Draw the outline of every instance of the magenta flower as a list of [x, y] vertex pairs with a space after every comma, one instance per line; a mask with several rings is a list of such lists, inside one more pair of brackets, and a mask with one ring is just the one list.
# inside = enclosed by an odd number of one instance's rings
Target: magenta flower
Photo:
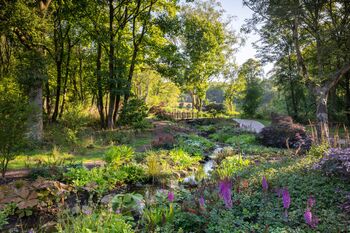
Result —
[[313, 221], [312, 218], [312, 214], [310, 210], [308, 209], [307, 209], [304, 214], [304, 218], [306, 223], [311, 226]]
[[307, 201], [307, 207], [311, 209], [316, 203], [316, 201], [314, 197], [312, 196], [310, 196]]
[[314, 228], [318, 225], [318, 221], [319, 221], [317, 217], [318, 216], [313, 215], [310, 209], [307, 209], [304, 214], [304, 218], [306, 223], [312, 228]]
[[232, 208], [233, 204], [232, 199], [232, 181], [227, 178], [225, 179], [220, 181], [219, 184], [219, 193], [220, 195], [223, 199], [225, 203], [226, 208]]
[[291, 200], [290, 195], [287, 188], [284, 188], [282, 192], [283, 207], [286, 209], [288, 209], [290, 206]]
[[175, 197], [173, 192], [171, 191], [169, 191], [168, 194], [168, 200], [169, 202], [173, 202]]
[[263, 176], [262, 181], [262, 187], [265, 193], [266, 191], [267, 193], [268, 187], [268, 185], [267, 180], [265, 176]]
[[200, 207], [203, 208], [204, 208], [205, 202], [205, 201], [203, 197], [200, 197], [199, 202]]

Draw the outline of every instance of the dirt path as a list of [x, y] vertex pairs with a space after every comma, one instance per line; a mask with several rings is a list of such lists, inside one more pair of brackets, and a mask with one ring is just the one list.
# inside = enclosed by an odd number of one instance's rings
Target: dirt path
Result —
[[260, 133], [261, 131], [265, 126], [261, 123], [257, 121], [253, 120], [243, 119], [232, 119], [240, 125], [240, 128], [243, 128], [248, 130], [249, 131], [257, 133]]

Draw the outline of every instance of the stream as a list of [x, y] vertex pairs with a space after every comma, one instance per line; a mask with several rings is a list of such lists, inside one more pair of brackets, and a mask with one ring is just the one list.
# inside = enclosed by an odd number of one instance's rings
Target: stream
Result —
[[[216, 147], [212, 153], [208, 156], [205, 157], [205, 161], [202, 165], [202, 169], [198, 169], [200, 170], [204, 173], [204, 177], [207, 177], [211, 175], [211, 171], [213, 170], [215, 166], [215, 162], [214, 160], [217, 156], [217, 154], [221, 152], [224, 148], [220, 146], [216, 145]], [[183, 179], [183, 182], [184, 184], [195, 185], [201, 180], [199, 180], [196, 179], [196, 173], [198, 172], [194, 172], [193, 174], [188, 176]]]

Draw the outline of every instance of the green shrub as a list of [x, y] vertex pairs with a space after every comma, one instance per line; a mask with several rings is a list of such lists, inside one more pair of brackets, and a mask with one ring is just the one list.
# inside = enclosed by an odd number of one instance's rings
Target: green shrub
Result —
[[78, 216], [74, 216], [68, 213], [62, 214], [58, 219], [57, 231], [60, 233], [92, 233], [90, 232], [99, 233], [134, 233], [131, 225], [126, 222], [127, 219], [121, 215], [110, 212], [103, 210], [99, 210], [95, 211], [91, 210], [91, 212], [83, 213], [79, 214]]
[[121, 171], [125, 172], [126, 176], [125, 181], [126, 183], [130, 183], [143, 182], [146, 178], [146, 174], [144, 169], [141, 165], [133, 163], [129, 164], [127, 164], [121, 167]]
[[232, 137], [239, 137], [240, 135], [244, 135], [248, 133], [242, 131], [242, 129], [234, 127], [235, 126], [224, 126], [217, 128], [217, 129], [216, 133], [209, 135], [209, 138], [216, 141], [224, 143], [226, 143], [226, 141]]
[[251, 134], [242, 134], [240, 135], [236, 135], [229, 138], [224, 142], [231, 145], [231, 146], [235, 146], [240, 147], [253, 144], [257, 144], [256, 140], [255, 135]]
[[68, 108], [67, 111], [63, 114], [62, 118], [62, 122], [64, 126], [72, 131], [72, 132], [76, 133], [84, 127], [86, 127], [92, 120], [89, 113], [85, 107], [81, 104], [75, 104]]
[[126, 144], [130, 142], [133, 137], [134, 136], [132, 132], [119, 131], [111, 130], [105, 130], [96, 134], [96, 141], [101, 144], [103, 145], [120, 144]]
[[173, 166], [173, 170], [180, 171], [184, 171], [188, 169], [195, 168], [199, 165], [199, 161], [202, 159], [201, 156], [191, 156], [183, 150], [181, 149], [174, 149], [170, 151], [169, 152], [169, 158], [171, 159], [171, 163]]
[[326, 154], [328, 151], [330, 147], [328, 143], [323, 143], [319, 145], [317, 145], [315, 144], [311, 146], [310, 150], [308, 151], [307, 155], [310, 156], [317, 158], [321, 158], [326, 155]]
[[22, 148], [26, 141], [26, 133], [27, 129], [28, 117], [30, 112], [26, 100], [15, 94], [7, 93], [1, 91], [0, 94], [0, 167], [3, 179], [4, 178], [9, 162], [15, 158], [15, 153]]
[[108, 165], [117, 166], [121, 166], [119, 165], [125, 164], [131, 161], [134, 157], [134, 152], [133, 148], [125, 145], [121, 145], [123, 146], [114, 146], [112, 147], [105, 153], [104, 160]]
[[146, 170], [148, 175], [153, 178], [153, 181], [161, 179], [166, 177], [173, 176], [176, 178], [180, 178], [185, 175], [187, 175], [197, 169], [199, 165], [199, 161], [201, 160], [201, 156], [192, 156], [184, 150], [180, 149], [174, 149], [170, 151], [152, 151], [148, 152], [147, 156], [145, 159], [145, 163], [147, 168]]
[[205, 111], [206, 111], [212, 115], [213, 117], [217, 117], [217, 115], [222, 114], [224, 114], [226, 111], [225, 105], [223, 104], [211, 103], [205, 106]]
[[250, 160], [244, 159], [243, 159], [241, 155], [233, 155], [235, 156], [231, 156], [227, 157], [224, 159], [216, 170], [216, 174], [218, 175], [220, 179], [222, 179], [235, 176], [237, 175], [245, 169], [250, 165]]
[[2, 230], [4, 225], [8, 224], [8, 218], [9, 216], [14, 214], [14, 211], [16, 207], [16, 204], [9, 204], [4, 207], [5, 208], [0, 209], [0, 230]]
[[138, 129], [143, 129], [149, 127], [149, 123], [145, 120], [148, 114], [148, 110], [147, 106], [144, 101], [139, 99], [133, 98], [128, 101], [127, 105], [123, 107], [122, 113], [119, 120], [119, 124], [122, 125], [128, 125]]
[[96, 167], [90, 170], [84, 168], [70, 168], [64, 175], [65, 180], [66, 180], [74, 185], [78, 188], [84, 188], [92, 192], [95, 192], [101, 194], [105, 193], [106, 191], [114, 189], [117, 185], [123, 184], [127, 178], [126, 172], [120, 169], [116, 169], [111, 167]]
[[183, 150], [192, 155], [198, 156], [202, 156], [206, 153], [213, 149], [215, 145], [214, 143], [203, 137], [197, 135], [191, 134], [193, 135], [182, 135], [177, 138], [178, 143], [177, 147]]

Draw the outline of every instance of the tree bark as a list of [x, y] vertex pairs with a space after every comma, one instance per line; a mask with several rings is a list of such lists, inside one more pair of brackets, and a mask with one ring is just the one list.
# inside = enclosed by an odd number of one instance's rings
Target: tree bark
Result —
[[59, 115], [59, 118], [61, 118], [63, 114], [66, 100], [67, 90], [68, 76], [69, 78], [70, 63], [71, 51], [73, 44], [72, 46], [71, 41], [69, 35], [67, 38], [68, 42], [67, 56], [66, 65], [65, 76], [63, 90], [63, 94], [61, 107]]
[[54, 110], [52, 116], [52, 122], [56, 122], [59, 112], [60, 99], [61, 93], [62, 71], [62, 67], [64, 52], [64, 44], [62, 32], [61, 17], [61, 8], [60, 10], [61, 1], [58, 1], [59, 6], [55, 14], [55, 26], [54, 30], [55, 50], [55, 54], [56, 70], [57, 74], [56, 83], [56, 96]]
[[114, 32], [113, 27], [114, 15], [114, 11], [113, 0], [109, 0], [109, 89], [110, 95], [108, 113], [107, 122], [107, 126], [109, 129], [113, 129], [114, 127], [113, 115], [114, 113], [116, 96], [115, 93], [115, 81], [114, 56]]
[[49, 82], [47, 79], [45, 82], [45, 87], [46, 97], [45, 95], [46, 101], [46, 109], [48, 118], [50, 118], [51, 114], [51, 103], [50, 94], [51, 96]]
[[29, 128], [29, 137], [34, 140], [37, 141], [41, 141], [43, 137], [43, 116], [42, 111], [43, 107], [43, 103], [42, 96], [43, 98], [42, 86], [42, 82], [41, 80], [37, 80], [32, 85], [30, 89], [29, 96], [29, 102], [33, 109], [33, 113], [29, 118], [30, 125]]
[[103, 94], [102, 86], [101, 69], [101, 64], [102, 50], [102, 46], [100, 42], [99, 42], [97, 46], [97, 51], [96, 70], [97, 86], [98, 90], [97, 97], [97, 105], [100, 117], [100, 125], [102, 129], [105, 128], [105, 118], [104, 113]]
[[328, 107], [327, 109], [328, 93], [330, 91], [325, 88], [315, 88], [316, 104], [316, 113], [317, 123], [316, 130], [317, 128], [318, 139], [322, 142], [326, 140], [328, 140], [329, 136], [328, 117]]

